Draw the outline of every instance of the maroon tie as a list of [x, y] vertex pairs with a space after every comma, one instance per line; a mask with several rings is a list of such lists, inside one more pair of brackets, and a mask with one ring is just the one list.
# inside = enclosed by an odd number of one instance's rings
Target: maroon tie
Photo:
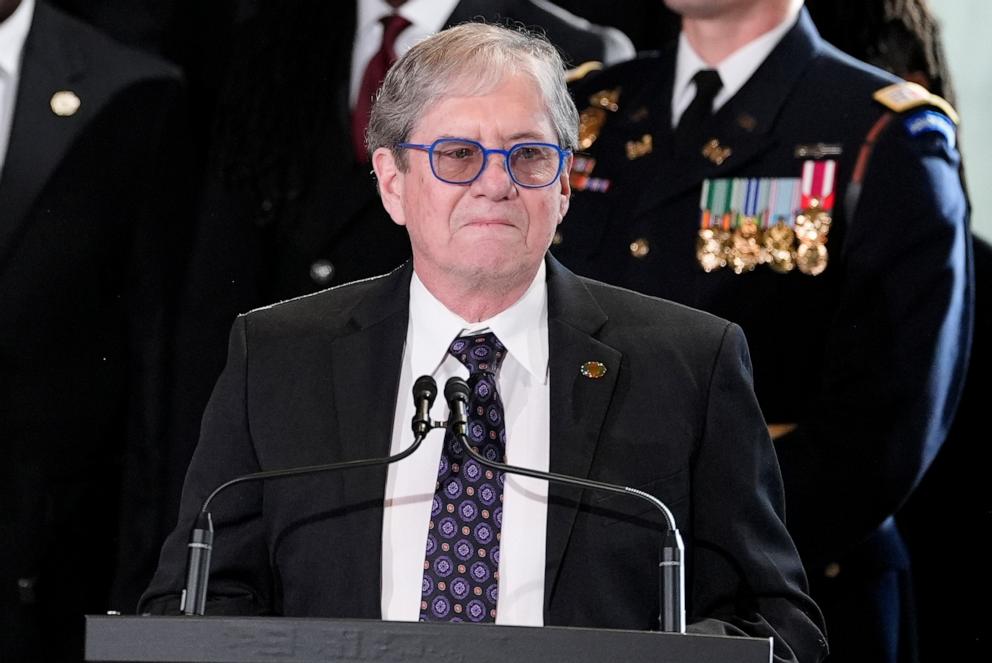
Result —
[[382, 83], [388, 70], [398, 58], [394, 48], [398, 35], [412, 23], [400, 15], [393, 14], [381, 19], [383, 30], [382, 43], [377, 53], [370, 59], [364, 73], [352, 117], [352, 138], [357, 163], [368, 163], [368, 157], [365, 144], [365, 135], [368, 125], [374, 95]]

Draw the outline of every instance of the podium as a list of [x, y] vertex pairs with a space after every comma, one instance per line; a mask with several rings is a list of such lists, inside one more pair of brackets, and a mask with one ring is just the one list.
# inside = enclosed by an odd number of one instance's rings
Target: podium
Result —
[[512, 663], [516, 662], [573, 663], [613, 661], [667, 663], [770, 663], [772, 650], [771, 639], [562, 627], [527, 627], [441, 623], [420, 623], [275, 617], [86, 616], [86, 662], [231, 663], [325, 663], [348, 662], [407, 663], [432, 662]]

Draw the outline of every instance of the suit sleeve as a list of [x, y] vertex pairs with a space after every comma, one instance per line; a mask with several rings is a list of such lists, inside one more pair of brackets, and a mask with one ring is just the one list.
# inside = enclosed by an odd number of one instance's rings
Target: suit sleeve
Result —
[[690, 632], [774, 638], [774, 661], [815, 661], [827, 654], [820, 613], [806, 593], [806, 579], [796, 550], [784, 524], [784, 504], [781, 473], [752, 387], [750, 359], [743, 333], [738, 326], [728, 323], [712, 370], [708, 392], [704, 433], [693, 460], [691, 536], [687, 558], [687, 607]]
[[968, 359], [973, 311], [973, 279], [968, 231], [968, 206], [959, 173], [959, 156], [951, 144], [954, 135], [935, 131], [913, 136], [908, 127], [911, 119], [895, 117], [875, 148], [865, 176], [860, 201], [848, 226], [840, 257], [845, 281], [839, 306], [821, 360], [826, 367], [814, 408], [794, 432], [775, 441], [785, 477], [791, 529], [804, 558], [821, 559], [843, 554], [900, 507], [937, 452], [953, 419]]
[[[200, 440], [190, 464], [183, 490], [178, 524], [163, 546], [158, 569], [139, 606], [139, 613], [174, 614], [178, 612], [180, 596], [185, 584], [186, 544], [194, 522], [204, 500], [214, 488], [234, 477], [259, 471], [259, 464], [252, 444], [246, 400], [247, 346], [247, 318], [240, 316], [231, 330], [227, 364], [216, 385], [203, 418]], [[273, 612], [273, 581], [262, 523], [261, 481], [234, 485], [218, 495], [211, 505], [215, 533], [206, 614], [268, 614]]]

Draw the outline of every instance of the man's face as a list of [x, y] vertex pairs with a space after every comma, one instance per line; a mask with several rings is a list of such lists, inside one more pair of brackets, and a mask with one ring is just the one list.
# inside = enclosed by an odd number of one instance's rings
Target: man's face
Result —
[[[412, 245], [414, 265], [421, 278], [442, 279], [441, 283], [520, 283], [532, 279], [569, 204], [568, 163], [554, 183], [541, 189], [521, 188], [510, 179], [502, 155], [491, 155], [484, 171], [474, 182], [464, 185], [447, 184], [433, 177], [428, 153], [407, 149], [408, 171], [400, 172], [390, 151], [380, 148], [373, 159], [384, 204], [395, 222], [407, 228]], [[558, 143], [535, 83], [525, 75], [507, 76], [498, 86], [482, 96], [448, 96], [425, 112], [408, 138], [409, 143], [429, 144], [441, 137], [474, 139], [487, 148], [507, 149], [520, 142]]]

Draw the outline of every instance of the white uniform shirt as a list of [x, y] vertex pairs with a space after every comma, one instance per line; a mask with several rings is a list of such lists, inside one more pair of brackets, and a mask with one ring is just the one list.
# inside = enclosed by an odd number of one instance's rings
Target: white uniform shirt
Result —
[[24, 44], [31, 26], [35, 4], [34, 0], [23, 0], [19, 7], [4, 21], [0, 25], [0, 176], [2, 176], [12, 126], [20, 75]]

